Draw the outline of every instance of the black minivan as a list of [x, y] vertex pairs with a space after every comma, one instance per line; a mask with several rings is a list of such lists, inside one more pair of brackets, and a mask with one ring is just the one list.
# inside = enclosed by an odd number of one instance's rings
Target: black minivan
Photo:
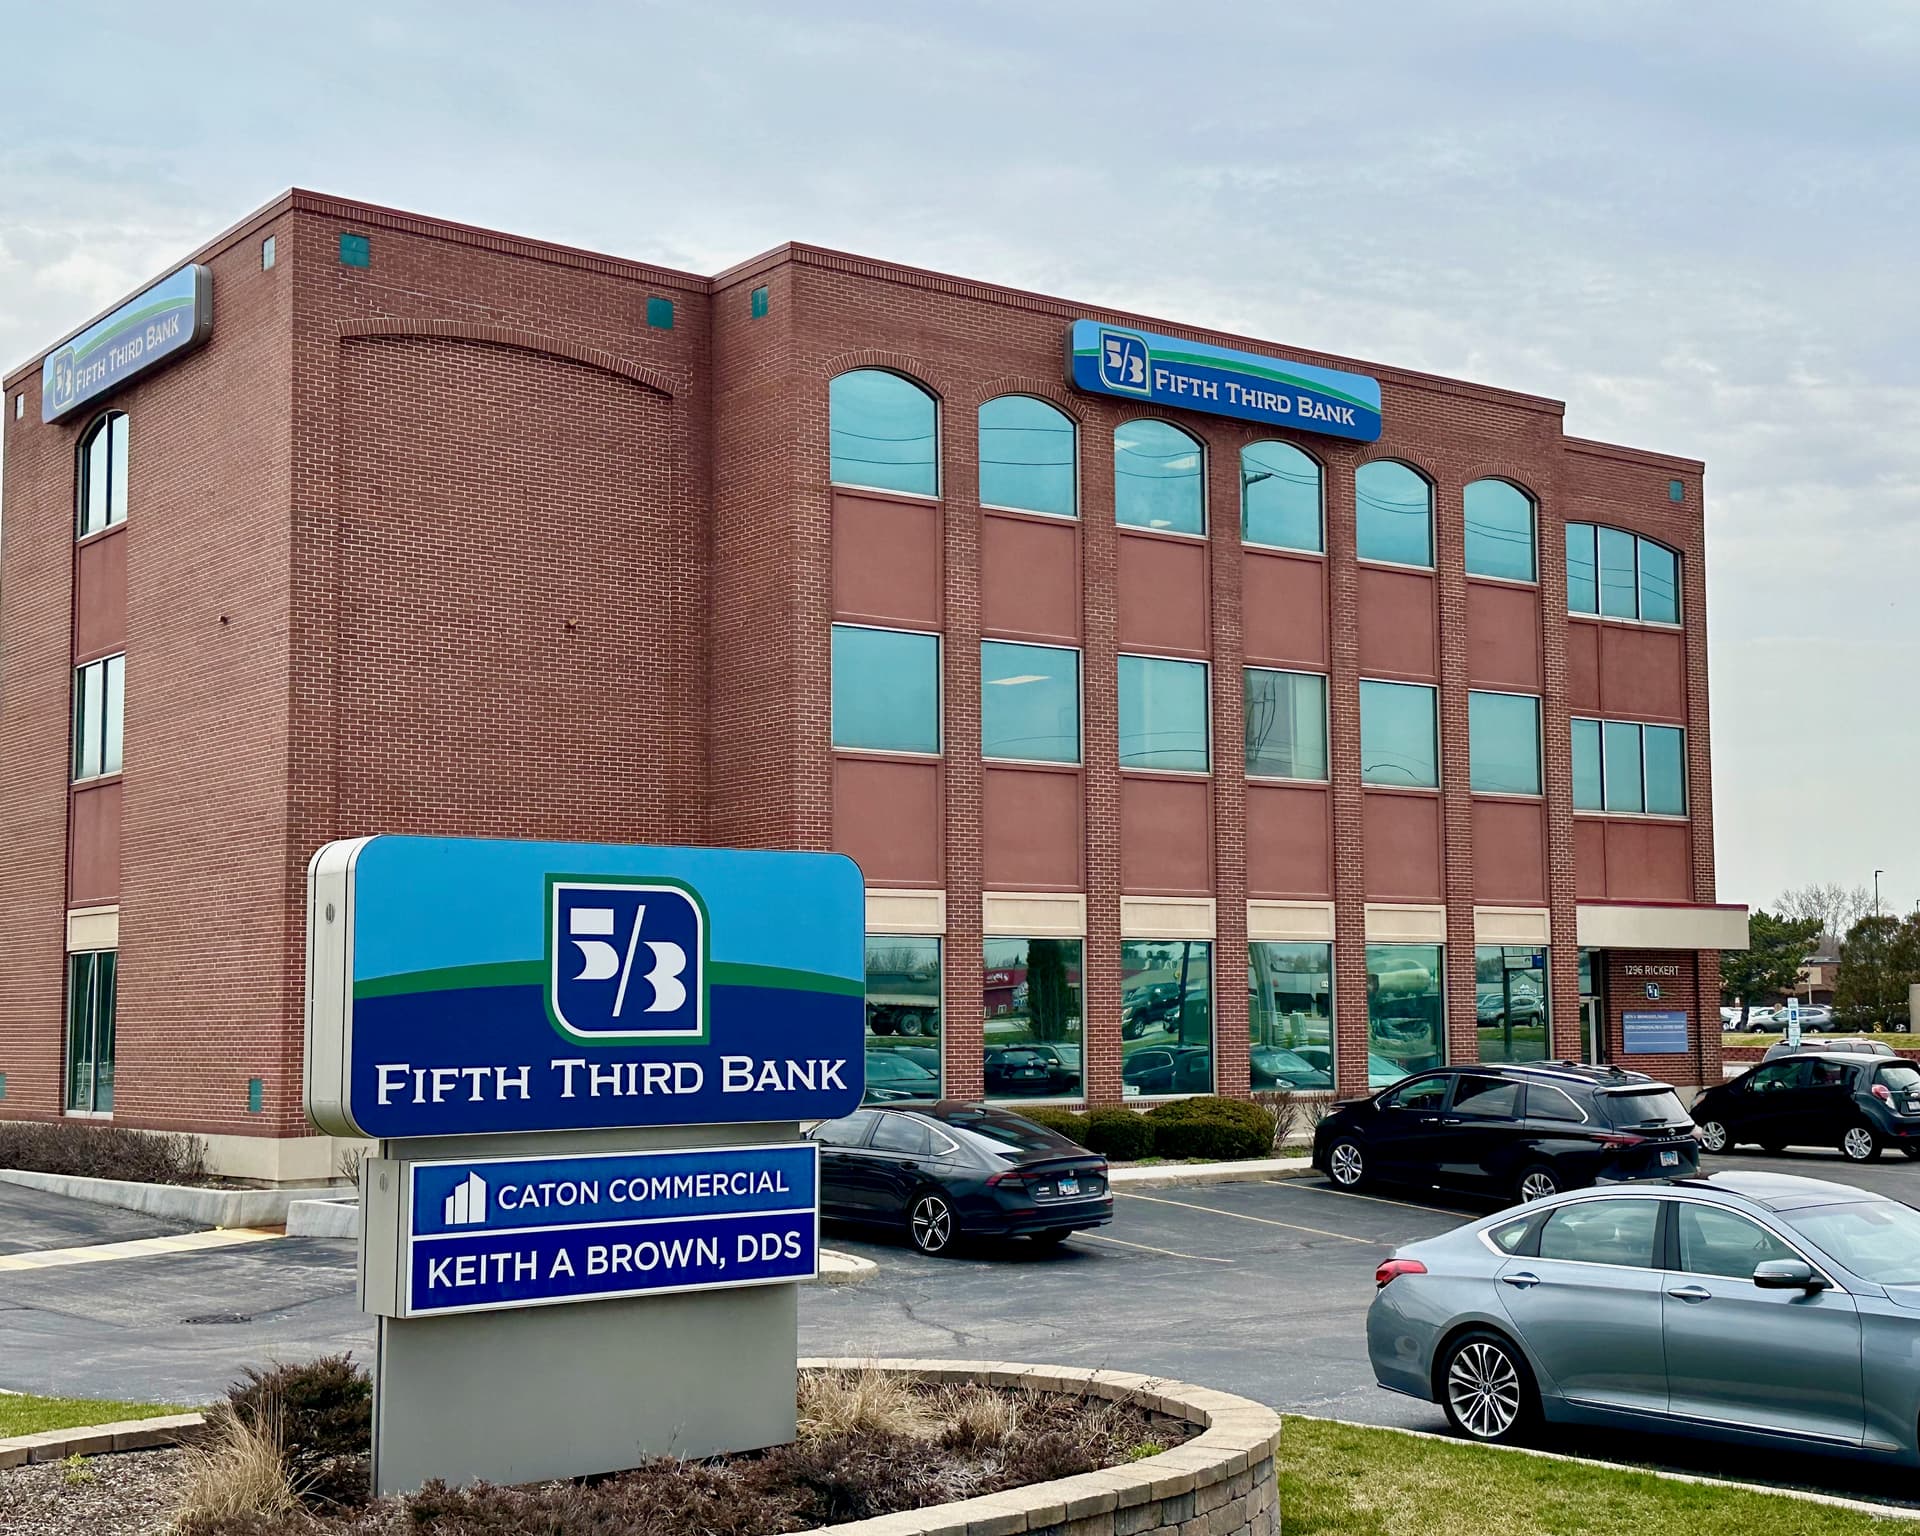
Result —
[[1562, 1062], [1519, 1065], [1487, 1064], [1442, 1068], [1406, 1079], [1381, 1093], [1334, 1111], [1316, 1129], [1312, 1163], [1340, 1190], [1355, 1190], [1375, 1180], [1488, 1195], [1524, 1203], [1595, 1183], [1688, 1176], [1698, 1172], [1699, 1145], [1692, 1121], [1672, 1087], [1640, 1073]]

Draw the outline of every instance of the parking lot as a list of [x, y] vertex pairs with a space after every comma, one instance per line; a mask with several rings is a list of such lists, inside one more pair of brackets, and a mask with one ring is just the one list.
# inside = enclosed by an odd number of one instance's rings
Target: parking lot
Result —
[[[801, 1299], [801, 1351], [812, 1354], [949, 1356], [1107, 1366], [1204, 1383], [1302, 1413], [1445, 1432], [1439, 1408], [1377, 1389], [1365, 1354], [1364, 1323], [1375, 1267], [1395, 1246], [1438, 1234], [1490, 1208], [1383, 1191], [1347, 1196], [1316, 1177], [1147, 1191], [1119, 1196], [1114, 1224], [1051, 1249], [1007, 1241], [932, 1260], [882, 1236], [829, 1227], [828, 1244], [875, 1259], [879, 1274], [862, 1285], [806, 1287]], [[373, 1327], [355, 1308], [352, 1243], [282, 1238], [228, 1248], [27, 1270], [0, 1268], [0, 1388], [164, 1400], [205, 1401], [246, 1364], [345, 1349], [370, 1356]], [[0, 1189], [0, 1225], [15, 1253], [23, 1232], [64, 1244], [117, 1242], [176, 1230], [136, 1216]], [[1752, 1453], [1691, 1446], [1681, 1440], [1583, 1434], [1559, 1449], [1746, 1479], [1758, 1474]], [[1709, 1167], [1770, 1168], [1852, 1183], [1916, 1203], [1920, 1168], [1898, 1157], [1854, 1168], [1830, 1152], [1709, 1159]], [[1912, 1474], [1769, 1452], [1765, 1474], [1795, 1485], [1901, 1501], [1911, 1498]]]

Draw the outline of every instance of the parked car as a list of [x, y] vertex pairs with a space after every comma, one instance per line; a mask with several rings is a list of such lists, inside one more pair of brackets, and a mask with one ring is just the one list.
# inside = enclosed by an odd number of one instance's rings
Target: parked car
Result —
[[1213, 1085], [1211, 1051], [1205, 1047], [1168, 1047], [1150, 1046], [1136, 1049], [1125, 1055], [1122, 1066], [1123, 1091], [1129, 1094], [1146, 1095], [1212, 1092]]
[[[1370, 1090], [1376, 1090], [1392, 1085], [1408, 1075], [1408, 1070], [1398, 1063], [1371, 1051], [1366, 1055]], [[1293, 1053], [1307, 1062], [1313, 1069], [1331, 1078], [1334, 1074], [1333, 1060], [1331, 1048], [1323, 1045], [1303, 1045], [1293, 1049]]]
[[[1494, 1025], [1502, 1023], [1508, 1012], [1507, 995], [1499, 985], [1476, 989], [1476, 1020], [1479, 1025]], [[1540, 995], [1532, 990], [1515, 985], [1511, 997], [1511, 1022], [1516, 1025], [1541, 1023], [1544, 1013]]]
[[1859, 1039], [1829, 1037], [1803, 1040], [1799, 1047], [1790, 1046], [1784, 1039], [1768, 1047], [1762, 1058], [1763, 1063], [1800, 1052], [1829, 1052], [1894, 1057], [1899, 1054], [1884, 1042]]
[[941, 1081], [937, 1074], [904, 1057], [897, 1049], [870, 1049], [865, 1052], [866, 1080], [865, 1101], [871, 1103], [915, 1099], [938, 1100]]
[[1177, 983], [1151, 983], [1122, 1002], [1122, 1038], [1139, 1038], [1155, 1023], [1165, 1024], [1178, 1018], [1182, 991]]
[[1398, 1249], [1379, 1267], [1366, 1332], [1374, 1372], [1381, 1387], [1440, 1403], [1458, 1434], [1487, 1443], [1521, 1440], [1545, 1422], [1625, 1427], [1768, 1447], [1795, 1447], [1919, 1464], [1920, 1383], [1911, 1363], [1920, 1353], [1920, 1211], [1840, 1184], [1768, 1173], [1724, 1172], [1705, 1177], [1562, 1195]]
[[1837, 1147], [1850, 1161], [1865, 1162], [1878, 1158], [1884, 1148], [1898, 1146], [1910, 1157], [1920, 1158], [1920, 1068], [1901, 1058], [1823, 1050], [1801, 1051], [1765, 1062], [1734, 1079], [1705, 1089], [1691, 1109], [1707, 1151], [1723, 1152], [1746, 1142], [1774, 1152], [1791, 1145]]
[[1455, 1190], [1526, 1202], [1590, 1184], [1691, 1174], [1698, 1169], [1698, 1139], [1672, 1086], [1639, 1073], [1563, 1063], [1448, 1067], [1416, 1075], [1375, 1096], [1338, 1108], [1316, 1127], [1312, 1163], [1340, 1190], [1356, 1190], [1375, 1180]]
[[1783, 1011], [1769, 1006], [1753, 1008], [1749, 1010], [1745, 1027], [1746, 1032], [1754, 1033], [1765, 1032], [1784, 1027], [1784, 1018], [1775, 1018]]
[[1250, 1051], [1250, 1077], [1253, 1088], [1260, 1090], [1292, 1091], [1296, 1090], [1323, 1091], [1333, 1089], [1334, 1081], [1332, 1075], [1299, 1053], [1275, 1047], [1257, 1046]]
[[920, 1252], [938, 1256], [966, 1237], [1015, 1234], [1048, 1244], [1111, 1221], [1113, 1204], [1106, 1159], [1008, 1110], [949, 1101], [923, 1105], [862, 1108], [845, 1117], [815, 1125], [807, 1134], [820, 1145], [820, 1210], [823, 1217], [905, 1230]]
[[1078, 1075], [1065, 1065], [1057, 1051], [1047, 1045], [990, 1047], [984, 1053], [984, 1086], [988, 1095], [1045, 1095], [1059, 1093], [1073, 1086]]

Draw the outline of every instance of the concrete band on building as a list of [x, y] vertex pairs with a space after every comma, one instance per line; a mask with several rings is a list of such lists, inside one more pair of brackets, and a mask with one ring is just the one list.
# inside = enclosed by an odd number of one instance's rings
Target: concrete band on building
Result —
[[[877, 1093], [1105, 1104], [1288, 1087], [1353, 1094], [1438, 1060], [1600, 1058], [1688, 1085], [1719, 1079], [1718, 949], [1745, 945], [1745, 910], [1715, 904], [1701, 463], [1565, 436], [1562, 404], [792, 244], [708, 278], [295, 190], [190, 256], [209, 271], [214, 323], [203, 341], [62, 416], [41, 385], [73, 386], [59, 345], [7, 378], [0, 665], [0, 1118], [98, 1117], [207, 1136], [221, 1170], [282, 1181], [326, 1173], [333, 1152], [300, 1113], [305, 860], [330, 838], [379, 832], [839, 849], [859, 860], [869, 885], [869, 1075]], [[1249, 354], [1272, 374], [1328, 367], [1378, 379], [1383, 427], [1373, 442], [1071, 387], [1067, 337], [1076, 320]]]

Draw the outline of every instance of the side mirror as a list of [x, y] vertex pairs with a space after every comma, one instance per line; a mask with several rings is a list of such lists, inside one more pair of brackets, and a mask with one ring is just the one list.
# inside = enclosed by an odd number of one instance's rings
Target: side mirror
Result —
[[1763, 1261], [1757, 1266], [1752, 1277], [1755, 1286], [1762, 1289], [1785, 1290], [1797, 1289], [1812, 1293], [1828, 1288], [1829, 1282], [1815, 1272], [1811, 1266], [1801, 1259]]

